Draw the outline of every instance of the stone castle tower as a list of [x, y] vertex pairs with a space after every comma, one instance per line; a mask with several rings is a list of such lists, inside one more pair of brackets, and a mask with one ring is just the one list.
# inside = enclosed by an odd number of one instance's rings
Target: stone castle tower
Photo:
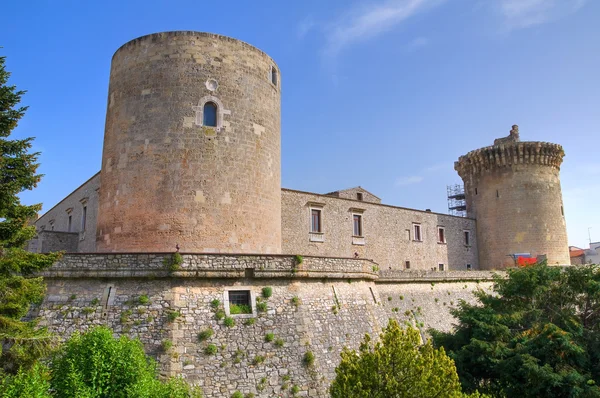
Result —
[[177, 244], [185, 252], [279, 253], [281, 248], [280, 107], [280, 75], [278, 67], [270, 57], [256, 48], [238, 40], [214, 34], [183, 31], [152, 34], [130, 41], [117, 50], [112, 59], [102, 163], [97, 233], [97, 250], [107, 252], [142, 252], [174, 251]]
[[545, 142], [520, 142], [518, 126], [514, 125], [508, 137], [495, 140], [493, 146], [478, 149], [460, 157], [454, 166], [464, 183], [468, 216], [477, 219], [477, 238], [479, 254], [479, 264], [482, 269], [500, 269], [515, 265], [515, 254], [529, 253], [532, 257], [546, 256], [549, 265], [570, 263], [559, 173], [564, 154], [563, 148], [559, 145]]

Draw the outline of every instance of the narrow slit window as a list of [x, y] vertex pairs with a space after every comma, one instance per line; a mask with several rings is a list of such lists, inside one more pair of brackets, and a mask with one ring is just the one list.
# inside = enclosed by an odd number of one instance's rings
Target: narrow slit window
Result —
[[277, 71], [275, 67], [271, 67], [271, 81], [276, 87], [277, 85]]
[[438, 243], [446, 243], [445, 230], [446, 229], [442, 227], [438, 227]]
[[358, 214], [354, 214], [353, 217], [353, 235], [356, 236], [361, 237], [362, 235], [362, 216]]
[[439, 263], [438, 266], [438, 270], [440, 271], [444, 271], [445, 269], [445, 267], [443, 263]]
[[311, 232], [315, 233], [319, 233], [322, 232], [321, 217], [321, 210], [319, 209], [311, 209]]
[[414, 224], [413, 227], [413, 240], [416, 241], [422, 241], [421, 226], [420, 224]]
[[466, 246], [470, 246], [470, 231], [464, 231], [464, 243]]
[[68, 232], [72, 232], [72, 217], [70, 214], [68, 217]]
[[363, 193], [359, 193], [361, 192], [357, 193], [357, 200], [362, 201], [363, 201]]
[[406, 260], [408, 261], [405, 261], [405, 269], [407, 269], [407, 270], [411, 268], [411, 266], [410, 261]]
[[212, 127], [216, 127], [217, 125], [217, 105], [213, 102], [208, 102], [204, 104], [203, 111], [203, 125], [205, 126]]
[[81, 231], [85, 231], [86, 229], [87, 210], [87, 206], [83, 206], [82, 216], [81, 225]]

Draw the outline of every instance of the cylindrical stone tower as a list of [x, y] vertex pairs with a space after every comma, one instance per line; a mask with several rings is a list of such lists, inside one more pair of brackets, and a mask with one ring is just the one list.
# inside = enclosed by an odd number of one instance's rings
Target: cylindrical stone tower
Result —
[[105, 252], [174, 251], [178, 244], [182, 252], [280, 253], [281, 248], [280, 113], [280, 75], [278, 67], [270, 57], [258, 49], [238, 40], [214, 34], [182, 31], [152, 34], [130, 41], [117, 50], [112, 59], [102, 164], [97, 235], [97, 249]]
[[549, 265], [565, 265], [570, 263], [559, 173], [564, 154], [563, 148], [559, 145], [545, 142], [520, 142], [516, 124], [508, 137], [495, 140], [494, 145], [470, 152], [455, 163], [455, 169], [464, 182], [467, 211], [468, 216], [477, 219], [477, 240], [480, 269], [500, 269], [515, 265], [518, 255], [528, 253], [533, 257], [546, 256]]

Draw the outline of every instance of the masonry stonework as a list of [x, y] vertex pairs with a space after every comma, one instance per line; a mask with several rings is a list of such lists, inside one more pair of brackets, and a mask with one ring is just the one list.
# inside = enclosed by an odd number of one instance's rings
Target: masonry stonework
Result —
[[[235, 39], [213, 34], [193, 32], [168, 32], [144, 36], [126, 43], [112, 57], [102, 166], [99, 216], [97, 234], [97, 251], [171, 251], [178, 245], [185, 251], [279, 253], [281, 244], [280, 187], [280, 74], [275, 62], [262, 51]], [[216, 121], [204, 120], [206, 103], [216, 107]], [[272, 71], [276, 71], [276, 81], [272, 82]]]

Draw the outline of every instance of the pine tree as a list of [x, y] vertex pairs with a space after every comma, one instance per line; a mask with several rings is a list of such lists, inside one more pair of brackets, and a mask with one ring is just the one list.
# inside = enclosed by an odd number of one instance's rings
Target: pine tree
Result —
[[24, 246], [35, 234], [35, 228], [29, 225], [30, 220], [34, 219], [41, 208], [41, 204], [29, 206], [21, 204], [18, 193], [35, 188], [42, 175], [36, 174], [38, 153], [30, 153], [32, 138], [18, 139], [8, 139], [18, 122], [24, 115], [27, 108], [18, 106], [25, 91], [18, 91], [15, 86], [7, 85], [10, 73], [5, 70], [5, 57], [0, 57], [0, 345], [0, 372], [16, 373], [21, 367], [26, 369], [32, 365], [38, 357], [44, 353], [51, 340], [45, 330], [36, 328], [36, 321], [22, 321], [23, 317], [28, 313], [31, 304], [40, 303], [44, 296], [45, 286], [41, 277], [34, 277], [35, 273], [49, 266], [58, 258], [59, 254], [38, 254], [25, 251]]

